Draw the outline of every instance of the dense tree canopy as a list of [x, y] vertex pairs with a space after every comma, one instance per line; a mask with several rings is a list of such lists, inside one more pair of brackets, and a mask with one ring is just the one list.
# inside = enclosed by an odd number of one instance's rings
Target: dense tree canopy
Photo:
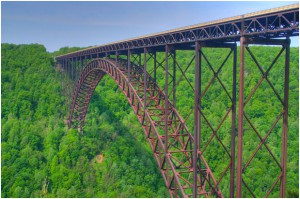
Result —
[[[1, 122], [2, 126], [1, 147], [2, 180], [1, 192], [3, 197], [169, 197], [168, 193], [147, 141], [135, 115], [114, 81], [106, 75], [97, 87], [89, 106], [83, 134], [78, 133], [77, 130], [68, 130], [64, 122], [68, 114], [65, 107], [65, 97], [61, 87], [61, 81], [59, 73], [55, 67], [53, 56], [63, 54], [80, 49], [76, 47], [72, 48], [65, 47], [52, 54], [47, 52], [44, 46], [36, 44], [24, 45], [2, 44], [2, 61], [1, 78], [2, 103]], [[299, 91], [299, 77], [298, 48], [292, 48], [291, 53], [289, 113], [288, 168], [287, 188], [288, 196], [298, 197], [299, 159], [299, 107], [298, 103]], [[264, 136], [280, 112], [280, 102], [264, 80], [256, 93], [246, 106], [245, 111], [260, 133]], [[263, 146], [243, 174], [244, 179], [251, 187], [260, 198], [272, 184], [279, 171], [267, 151]], [[213, 127], [217, 126], [230, 104], [230, 100], [222, 89], [220, 84], [215, 81], [204, 97], [201, 108]], [[228, 158], [222, 151], [220, 144], [214, 139], [204, 154], [216, 176], [220, 176], [220, 170], [227, 166]], [[182, 78], [177, 87], [177, 104], [178, 110], [182, 117], [186, 118], [193, 106], [193, 99], [192, 90], [186, 80]], [[246, 60], [247, 65], [245, 75], [245, 92], [247, 96], [262, 76], [248, 54]], [[265, 71], [280, 50], [276, 47], [251, 47]], [[269, 79], [283, 98], [283, 71], [282, 67], [284, 60], [282, 55], [270, 72]], [[274, 154], [280, 161], [281, 143], [281, 119], [266, 141]], [[247, 150], [243, 152], [244, 157], [249, 157], [259, 143], [259, 139], [249, 125], [245, 125], [244, 146]], [[228, 52], [221, 49], [204, 49], [204, 52], [216, 71], [226, 56]], [[226, 88], [231, 92], [232, 72], [232, 60], [224, 66], [219, 75]], [[230, 151], [230, 119], [226, 119], [218, 134]], [[185, 69], [193, 53], [188, 51], [179, 51], [176, 56], [179, 65]], [[202, 92], [213, 75], [207, 63], [203, 62]], [[207, 124], [203, 124], [202, 129], [203, 134], [202, 141], [206, 142], [211, 133]], [[194, 67], [188, 67], [186, 77], [193, 85], [194, 79]], [[228, 196], [229, 178], [227, 174], [220, 186]], [[164, 83], [164, 74], [161, 67], [158, 71], [158, 83], [163, 89]], [[192, 133], [193, 125], [193, 116], [186, 121]], [[264, 176], [263, 181], [255, 180], [254, 176]], [[158, 54], [158, 59], [163, 60], [165, 54]], [[244, 195], [250, 197], [249, 192], [243, 189]], [[182, 77], [177, 70], [177, 81]], [[273, 197], [278, 197], [278, 193], [274, 193]], [[275, 192], [280, 191], [277, 185]], [[150, 71], [152, 64], [149, 60]]]
[[[1, 189], [3, 197], [166, 197], [168, 194], [155, 161], [146, 144], [144, 137], [134, 137], [140, 135], [142, 131], [124, 98], [117, 89], [116, 85], [112, 84], [112, 89], [101, 90], [97, 89], [92, 101], [84, 135], [80, 134], [75, 130], [68, 130], [63, 122], [66, 115], [64, 101], [60, 86], [60, 77], [55, 71], [53, 59], [42, 45], [22, 45], [2, 44], [2, 141], [2, 172], [2, 185]], [[57, 54], [77, 50], [77, 48], [63, 48]], [[117, 101], [121, 99], [123, 106], [118, 108], [117, 103], [106, 103], [112, 100]], [[133, 123], [132, 128], [129, 127], [128, 123]], [[99, 161], [100, 154], [104, 160]], [[105, 94], [110, 99], [104, 99]]]

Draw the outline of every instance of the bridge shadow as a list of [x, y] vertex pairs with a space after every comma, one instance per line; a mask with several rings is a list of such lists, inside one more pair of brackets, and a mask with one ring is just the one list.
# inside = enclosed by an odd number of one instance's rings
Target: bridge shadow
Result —
[[165, 186], [165, 184], [158, 167], [149, 144], [142, 128], [139, 123], [137, 118], [123, 93], [121, 91], [116, 83], [107, 74], [98, 84], [91, 100], [86, 117], [86, 121], [83, 130], [84, 136], [98, 137], [98, 148], [95, 155], [100, 153], [104, 155], [104, 159], [102, 168], [103, 170], [104, 191], [115, 193], [108, 197], [169, 197], [168, 191]]

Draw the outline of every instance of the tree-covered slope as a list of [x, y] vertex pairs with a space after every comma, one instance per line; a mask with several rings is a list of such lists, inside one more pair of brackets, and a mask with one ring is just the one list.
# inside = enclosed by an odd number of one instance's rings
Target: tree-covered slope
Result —
[[[169, 197], [168, 193], [143, 132], [131, 108], [113, 80], [106, 76], [101, 80], [92, 98], [86, 118], [83, 136], [75, 130], [68, 130], [63, 122], [67, 114], [65, 110], [65, 98], [61, 88], [60, 76], [55, 70], [53, 56], [67, 53], [79, 49], [65, 47], [52, 54], [47, 53], [45, 48], [40, 45], [22, 45], [2, 44], [2, 116], [2, 147], [2, 172], [2, 183], [1, 192], [3, 197]], [[298, 179], [299, 173], [299, 122], [298, 118], [299, 110], [298, 100], [299, 94], [299, 77], [298, 48], [291, 48], [291, 55], [289, 113], [288, 167], [287, 182], [288, 196], [297, 196], [299, 183]], [[279, 101], [264, 81], [258, 91], [249, 102], [245, 110], [260, 133], [264, 136], [280, 112]], [[257, 195], [261, 197], [272, 184], [274, 175], [278, 174], [278, 169], [264, 147], [253, 160], [243, 176]], [[218, 83], [214, 83], [204, 98], [202, 106], [203, 112], [211, 123], [216, 126], [225, 113], [226, 109], [231, 103]], [[219, 176], [221, 169], [227, 166], [228, 157], [214, 138], [212, 145], [208, 147], [204, 155], [214, 172], [215, 176]], [[193, 94], [186, 80], [182, 79], [177, 88], [177, 106], [179, 112], [185, 119], [193, 107]], [[245, 92], [247, 96], [260, 79], [260, 73], [248, 54], [246, 58]], [[264, 69], [269, 65], [280, 49], [275, 47], [251, 47]], [[245, 146], [244, 157], [249, 157], [260, 141], [249, 125], [245, 127], [244, 142]], [[283, 56], [270, 72], [270, 80], [278, 91], [282, 94], [283, 70]], [[278, 157], [281, 151], [281, 120], [267, 140], [273, 153]], [[216, 49], [205, 49], [205, 53], [215, 69], [219, 66], [227, 55], [225, 51]], [[232, 71], [231, 66], [233, 61], [229, 61], [219, 75], [226, 88], [231, 92]], [[218, 134], [223, 140], [226, 145], [230, 150], [230, 119], [224, 122]], [[176, 56], [179, 65], [185, 68], [193, 55], [192, 51], [179, 51]], [[209, 69], [207, 63], [203, 62], [203, 91], [213, 74]], [[225, 195], [228, 195], [229, 188], [228, 174], [220, 185]], [[194, 79], [194, 66], [187, 69], [186, 77], [193, 85]], [[207, 141], [210, 135], [208, 125], [202, 125], [203, 142]], [[162, 88], [164, 84], [163, 70], [161, 67], [158, 71], [158, 83]], [[193, 118], [189, 117], [187, 124], [191, 132], [193, 127]], [[160, 60], [164, 60], [164, 53], [157, 55]], [[243, 189], [244, 195], [250, 197], [249, 192]], [[177, 81], [181, 76], [177, 70]], [[151, 60], [148, 68], [151, 70]], [[278, 197], [277, 193], [271, 196]]]
[[[98, 91], [94, 94], [90, 107], [94, 111], [88, 114], [87, 127], [83, 136], [74, 130], [68, 131], [63, 122], [65, 115], [64, 97], [61, 92], [59, 75], [55, 71], [53, 64], [53, 59], [42, 45], [22, 45], [2, 44], [2, 111], [1, 162], [2, 166], [1, 177], [1, 189], [2, 197], [164, 197], [168, 196], [165, 186], [154, 159], [143, 137], [135, 137], [135, 135], [142, 135], [142, 129], [137, 124], [135, 116], [131, 114], [127, 115], [131, 110], [121, 93], [117, 88], [115, 84], [110, 89]], [[117, 103], [106, 103], [110, 100], [102, 97], [107, 95], [110, 99], [123, 101], [120, 108]], [[129, 122], [134, 124], [129, 126]]]

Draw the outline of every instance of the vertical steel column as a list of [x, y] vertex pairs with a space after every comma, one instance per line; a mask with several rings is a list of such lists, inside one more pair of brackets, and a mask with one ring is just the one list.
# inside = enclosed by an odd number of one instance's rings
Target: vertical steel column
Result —
[[77, 60], [77, 78], [76, 82], [79, 80], [80, 76], [80, 59], [82, 58], [78, 57]]
[[73, 74], [72, 68], [73, 70], [72, 65], [72, 58], [69, 58], [69, 78], [72, 82], [72, 72]]
[[[198, 159], [198, 149], [200, 149], [199, 145], [200, 133], [200, 123], [199, 100], [201, 85], [201, 68], [200, 64], [201, 60], [200, 53], [200, 45], [198, 41], [196, 41], [195, 46], [195, 78], [194, 82], [195, 86], [194, 101], [194, 141], [193, 162], [193, 197], [196, 198], [197, 196], [198, 183], [197, 185], [198, 179], [197, 165]], [[201, 168], [200, 167], [200, 172], [201, 172]], [[201, 173], [200, 174], [200, 179], [201, 177]]]
[[70, 69], [69, 76], [69, 103], [70, 105], [70, 100], [72, 89], [72, 75], [73, 77], [72, 73], [73, 75], [72, 59], [73, 58], [69, 58], [69, 65]]
[[66, 104], [65, 109], [67, 113], [68, 109], [68, 75], [69, 69], [68, 64], [68, 60], [66, 57], [65, 62], [65, 68], [66, 66], [65, 75], [65, 87], [64, 85], [65, 89], [65, 93], [64, 93], [66, 97], [65, 104], [66, 102], [65, 106]]
[[118, 63], [118, 51], [115, 52], [116, 55], [115, 60], [117, 65]]
[[75, 84], [77, 82], [78, 76], [79, 60], [79, 59], [77, 56], [75, 59]]
[[69, 74], [71, 82], [72, 80], [72, 72], [73, 74], [72, 67], [72, 58], [69, 58], [69, 62], [70, 72]]
[[[173, 53], [173, 89], [172, 87], [173, 91], [173, 105], [176, 109], [176, 51], [174, 48]], [[176, 127], [176, 124], [175, 125]]]
[[[75, 77], [74, 73], [75, 74], [74, 62], [74, 58], [75, 57], [71, 58], [71, 65], [72, 73], [71, 77], [72, 75], [71, 82], [71, 87], [70, 98], [71, 98], [73, 93], [74, 87], [74, 80], [75, 82], [74, 75]], [[71, 101], [73, 100], [70, 100], [70, 104], [71, 106]]]
[[157, 82], [156, 83], [157, 72], [157, 65], [156, 61], [157, 63], [156, 54], [156, 50], [154, 53], [154, 80], [156, 84]]
[[130, 61], [131, 56], [131, 52], [128, 48], [127, 53], [127, 70], [128, 80], [127, 93], [127, 97], [130, 97], [130, 91], [129, 87], [131, 74], [131, 59]]
[[67, 74], [66, 78], [67, 82], [67, 95], [68, 97], [69, 85], [69, 78], [70, 68], [69, 63], [69, 59], [66, 59], [67, 67]]
[[244, 65], [245, 49], [246, 39], [243, 35], [240, 39], [240, 79], [239, 98], [239, 106], [238, 125], [238, 154], [237, 159], [238, 157], [237, 164], [237, 184], [236, 189], [237, 187], [237, 192], [236, 197], [241, 198], [242, 196], [242, 156], [243, 136], [243, 123], [244, 103]]
[[75, 88], [75, 84], [77, 79], [77, 57], [74, 57], [74, 81], [73, 84]]
[[83, 69], [83, 61], [81, 55], [80, 58], [80, 75], [81, 77], [81, 73]]
[[63, 88], [65, 93], [66, 85], [66, 69], [67, 71], [66, 61], [67, 60], [63, 59]]
[[69, 59], [67, 59], [67, 79], [66, 77], [67, 81], [67, 92], [66, 90], [67, 94], [66, 107], [67, 113], [69, 111], [68, 107], [69, 109], [69, 100], [70, 96], [69, 92], [70, 88], [68, 87], [70, 87], [70, 83], [69, 79], [71, 79], [69, 77], [70, 73], [69, 75], [70, 71], [70, 66]]
[[144, 48], [144, 117], [145, 119], [145, 115], [147, 106], [146, 102], [147, 98], [146, 96], [147, 94], [146, 90], [147, 92], [147, 78], [146, 74], [147, 70], [147, 48]]
[[77, 57], [74, 57], [74, 82], [76, 82], [77, 74]]
[[72, 75], [71, 81], [72, 79], [71, 84], [71, 89], [70, 96], [71, 98], [73, 93], [74, 87], [74, 81], [75, 81], [74, 77], [75, 75], [74, 76], [75, 72], [74, 64], [75, 66], [74, 60], [74, 56], [71, 60]]
[[61, 71], [60, 71], [61, 85], [61, 91], [63, 87], [63, 62], [59, 61], [60, 63]]
[[127, 60], [128, 74], [128, 83], [130, 83], [130, 78], [131, 68], [131, 64], [130, 60], [131, 54], [130, 50], [128, 48], [127, 56]]
[[168, 149], [168, 107], [169, 109], [168, 100], [168, 77], [169, 67], [168, 63], [169, 51], [169, 47], [167, 44], [165, 47], [165, 152], [167, 155]]
[[79, 56], [78, 65], [78, 80], [80, 78], [81, 74], [81, 69], [82, 61], [81, 56]]
[[66, 60], [66, 67], [67, 71], [66, 69], [67, 73], [66, 71], [67, 76], [66, 74], [67, 77], [69, 74], [69, 62], [67, 58]]
[[285, 46], [286, 53], [285, 56], [285, 71], [284, 90], [284, 107], [283, 122], [282, 141], [282, 157], [281, 161], [282, 169], [282, 177], [280, 187], [280, 196], [281, 198], [285, 198], [286, 190], [286, 169], [287, 149], [287, 144], [288, 124], [288, 104], [289, 84], [289, 72], [290, 52], [290, 40], [288, 37]]
[[141, 53], [138, 54], [139, 58], [139, 66], [143, 66], [141, 64]]
[[230, 197], [233, 198], [234, 198], [234, 183], [235, 165], [235, 140], [236, 132], [235, 134], [236, 120], [236, 78], [237, 52], [237, 46], [235, 42], [235, 46], [230, 50], [233, 50], [233, 73], [232, 92], [232, 121], [231, 144], [231, 161], [230, 180]]
[[87, 64], [87, 56], [85, 54], [85, 56], [84, 63], [85, 61], [84, 66], [88, 65]]
[[[72, 81], [74, 81], [74, 72], [75, 74], [74, 67], [74, 58], [72, 58], [71, 61], [72, 75], [72, 79], [71, 77]], [[73, 85], [73, 84], [72, 83], [72, 85]]]
[[66, 57], [65, 61], [66, 71], [66, 77], [68, 74], [68, 59]]

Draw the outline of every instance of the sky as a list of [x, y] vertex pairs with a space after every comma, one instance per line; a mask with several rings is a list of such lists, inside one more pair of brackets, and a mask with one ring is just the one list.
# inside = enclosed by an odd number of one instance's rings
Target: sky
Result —
[[[1, 1], [1, 43], [8, 43], [22, 44], [37, 43], [43, 44], [50, 53], [64, 46], [75, 46], [84, 47], [98, 45], [144, 35], [195, 24], [248, 13], [296, 3], [291, 1], [269, 1], [265, 2], [261, 1], [240, 2], [236, 1], [232, 2], [212, 2], [210, 1], [202, 2], [118, 2], [5, 2]], [[292, 46], [298, 46], [299, 42], [299, 37], [292, 38]]]

